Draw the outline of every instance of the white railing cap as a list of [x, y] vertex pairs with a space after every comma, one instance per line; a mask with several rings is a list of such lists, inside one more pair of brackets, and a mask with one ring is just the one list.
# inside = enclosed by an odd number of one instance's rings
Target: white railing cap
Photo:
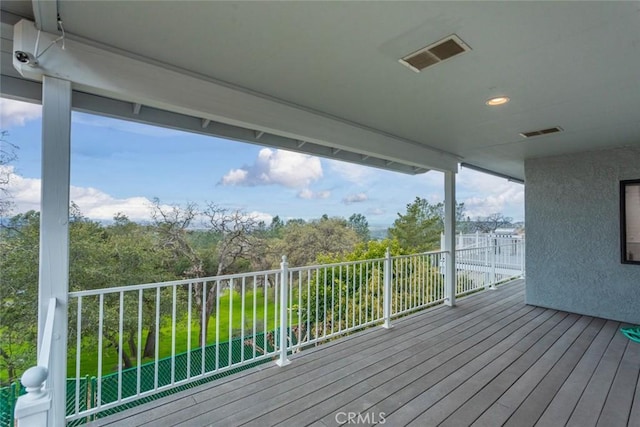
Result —
[[47, 378], [48, 374], [47, 368], [40, 366], [35, 366], [30, 368], [25, 371], [21, 378], [21, 383], [27, 388], [32, 388], [41, 386]]

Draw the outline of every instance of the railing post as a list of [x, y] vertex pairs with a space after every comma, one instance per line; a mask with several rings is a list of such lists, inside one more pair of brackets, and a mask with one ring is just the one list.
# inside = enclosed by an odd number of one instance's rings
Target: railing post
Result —
[[54, 326], [56, 319], [57, 299], [53, 296], [49, 301], [44, 327], [41, 333], [42, 340], [38, 352], [37, 365], [26, 370], [20, 381], [25, 387], [28, 394], [18, 397], [14, 414], [19, 427], [42, 427], [56, 424], [54, 419], [55, 415], [51, 413], [54, 395], [50, 390], [49, 382], [50, 378], [49, 371], [51, 364], [51, 350], [54, 344]]
[[445, 245], [443, 249], [446, 253], [446, 262], [444, 280], [444, 285], [445, 305], [453, 307], [455, 305], [457, 282], [456, 239], [455, 240], [456, 221], [455, 182], [455, 172], [448, 171], [444, 173], [445, 194], [444, 215]]
[[520, 255], [521, 273], [522, 277], [525, 278], [526, 274], [526, 266], [525, 262], [526, 256], [526, 243], [525, 239], [520, 239], [518, 242], [519, 247], [520, 251], [519, 250]]
[[494, 290], [496, 289], [496, 253], [498, 248], [497, 243], [497, 239], [491, 239], [490, 254], [490, 259], [491, 263], [490, 270], [490, 284], [489, 289]]
[[27, 394], [18, 398], [15, 408], [15, 415], [18, 427], [34, 427], [47, 426], [49, 422], [49, 413], [52, 403], [52, 398], [48, 390], [44, 390], [44, 384], [48, 375], [47, 368], [40, 366], [35, 366], [26, 370], [21, 379], [21, 383], [25, 386]]
[[387, 329], [392, 328], [391, 321], [391, 302], [392, 298], [391, 293], [391, 283], [392, 263], [392, 259], [390, 254], [390, 250], [388, 247], [385, 254], [384, 269], [384, 278], [383, 301], [383, 314], [384, 320], [383, 327]]
[[280, 346], [280, 354], [279, 358], [276, 362], [277, 365], [282, 367], [291, 363], [287, 356], [288, 320], [288, 265], [286, 256], [282, 256], [281, 269], [281, 279], [280, 283], [281, 287], [280, 292], [280, 340], [279, 338]]
[[484, 261], [482, 265], [484, 272], [485, 290], [491, 289], [491, 284], [490, 269], [491, 271], [490, 255], [491, 247], [484, 244]]

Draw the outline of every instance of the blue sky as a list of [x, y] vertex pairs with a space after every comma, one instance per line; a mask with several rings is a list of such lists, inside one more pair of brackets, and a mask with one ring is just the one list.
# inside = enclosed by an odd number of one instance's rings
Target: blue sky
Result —
[[[72, 118], [72, 132], [71, 195], [86, 216], [99, 220], [108, 220], [117, 212], [123, 212], [136, 221], [149, 218], [149, 201], [157, 196], [163, 204], [176, 204], [213, 202], [224, 207], [242, 210], [269, 222], [272, 217], [313, 219], [324, 214], [347, 217], [354, 213], [364, 214], [372, 226], [388, 226], [417, 195], [435, 203], [443, 200], [443, 174], [436, 172], [412, 176], [269, 148], [74, 112]], [[8, 131], [8, 140], [19, 146], [18, 159], [10, 167], [11, 178], [9, 188], [14, 197], [15, 213], [39, 208], [41, 106], [2, 99], [0, 106], [0, 129]], [[466, 205], [468, 214], [472, 219], [498, 212], [520, 221], [524, 219], [524, 186], [462, 168], [457, 177], [457, 199]]]

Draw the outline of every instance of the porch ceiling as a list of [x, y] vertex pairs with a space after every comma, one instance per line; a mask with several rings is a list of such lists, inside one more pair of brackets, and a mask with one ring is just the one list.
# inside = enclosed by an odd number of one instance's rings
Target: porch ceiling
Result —
[[[640, 143], [640, 78], [640, 7], [637, 2], [268, 2], [84, 2], [59, 0], [57, 10], [68, 34], [187, 71], [296, 108], [427, 149], [422, 153], [445, 152], [468, 164], [524, 179], [524, 159]], [[471, 51], [416, 74], [397, 62], [399, 58], [454, 33], [470, 46]], [[51, 25], [51, 11], [42, 8], [34, 14], [31, 2], [2, 2], [3, 9], [34, 20], [44, 28]], [[524, 140], [518, 133], [553, 127], [560, 126], [564, 132]], [[351, 142], [354, 153], [377, 152], [364, 138]], [[500, 95], [511, 97], [510, 103], [497, 107], [485, 106], [486, 99]], [[438, 161], [420, 160], [413, 164], [438, 168]], [[314, 135], [313, 124], [308, 124], [307, 133]]]

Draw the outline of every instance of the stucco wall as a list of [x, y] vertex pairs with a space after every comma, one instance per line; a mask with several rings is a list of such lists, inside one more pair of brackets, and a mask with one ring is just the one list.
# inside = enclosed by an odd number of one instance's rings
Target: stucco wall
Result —
[[640, 147], [592, 152], [528, 160], [525, 164], [526, 184], [525, 208], [527, 253], [526, 303], [611, 319], [640, 325], [640, 265], [622, 264], [620, 252], [619, 180], [640, 178]]

